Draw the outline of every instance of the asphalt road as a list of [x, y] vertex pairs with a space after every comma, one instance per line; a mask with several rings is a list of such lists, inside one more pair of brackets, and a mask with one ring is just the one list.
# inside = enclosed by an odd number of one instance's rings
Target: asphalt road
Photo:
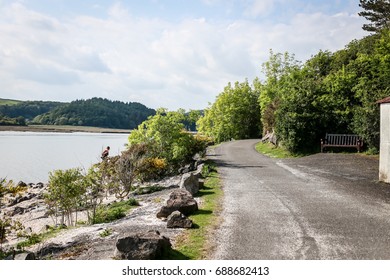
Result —
[[[334, 154], [319, 154], [308, 159], [284, 160], [271, 159], [256, 152], [253, 147], [258, 140], [245, 140], [228, 142], [216, 148], [211, 157], [217, 162], [224, 190], [223, 221], [215, 236], [217, 247], [213, 259], [270, 259], [274, 260], [293, 259], [390, 259], [390, 186], [376, 182], [375, 162], [370, 164], [375, 166], [359, 170], [359, 160], [362, 156], [346, 156]], [[331, 164], [334, 159], [335, 164]]]

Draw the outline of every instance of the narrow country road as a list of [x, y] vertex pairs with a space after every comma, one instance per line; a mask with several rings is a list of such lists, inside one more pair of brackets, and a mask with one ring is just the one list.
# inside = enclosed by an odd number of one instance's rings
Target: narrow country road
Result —
[[[390, 186], [377, 182], [375, 167], [358, 170], [366, 159], [358, 155], [320, 154], [300, 159], [277, 160], [269, 158], [256, 152], [254, 147], [258, 140], [246, 140], [229, 142], [217, 147], [211, 157], [218, 165], [224, 191], [224, 197], [222, 217], [223, 223], [214, 235], [217, 246], [213, 259], [272, 259], [277, 260], [294, 259], [390, 259]], [[375, 161], [367, 163], [375, 166]]]

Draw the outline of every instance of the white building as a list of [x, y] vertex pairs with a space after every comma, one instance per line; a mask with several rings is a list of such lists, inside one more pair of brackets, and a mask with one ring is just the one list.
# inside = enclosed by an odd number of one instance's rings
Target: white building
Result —
[[380, 104], [380, 149], [379, 170], [379, 180], [390, 184], [390, 97], [387, 97], [379, 101], [376, 103]]

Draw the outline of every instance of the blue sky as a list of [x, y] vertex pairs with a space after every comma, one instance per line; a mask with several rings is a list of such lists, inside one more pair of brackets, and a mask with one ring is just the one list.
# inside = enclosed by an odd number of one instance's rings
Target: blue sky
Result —
[[208, 106], [229, 82], [243, 81], [247, 78], [250, 82], [256, 77], [262, 77], [261, 66], [269, 57], [269, 50], [293, 53], [298, 60], [305, 61], [320, 50], [337, 51], [354, 39], [359, 39], [369, 34], [361, 29], [365, 19], [358, 16], [360, 0], [201, 0], [142, 0], [137, 1], [69, 0], [22, 0], [18, 1], [0, 0], [0, 97], [13, 99], [69, 101], [97, 96], [127, 102], [140, 102], [151, 108], [164, 107], [174, 111], [179, 108], [190, 109], [202, 109]]

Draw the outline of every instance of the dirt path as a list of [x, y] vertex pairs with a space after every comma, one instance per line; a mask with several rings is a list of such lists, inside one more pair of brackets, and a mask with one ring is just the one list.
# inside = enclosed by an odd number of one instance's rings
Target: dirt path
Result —
[[217, 249], [214, 259], [390, 259], [390, 186], [377, 182], [378, 174], [378, 159], [351, 154], [320, 154], [298, 159], [278, 160], [269, 158], [259, 154], [253, 149], [257, 139], [225, 143], [216, 149], [214, 159], [217, 163], [222, 177], [225, 195], [223, 216], [224, 221], [216, 235]]

